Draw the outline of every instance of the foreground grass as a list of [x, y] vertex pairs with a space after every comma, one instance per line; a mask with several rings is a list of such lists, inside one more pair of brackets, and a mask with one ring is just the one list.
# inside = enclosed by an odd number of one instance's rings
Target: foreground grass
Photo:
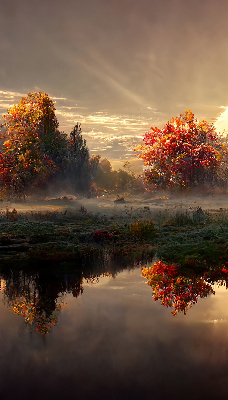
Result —
[[98, 258], [104, 251], [111, 253], [120, 258], [125, 257], [130, 261], [137, 260], [151, 260], [154, 256], [168, 263], [175, 263], [185, 268], [201, 269], [207, 266], [225, 265], [228, 261], [228, 215], [226, 210], [213, 210], [206, 212], [199, 207], [193, 211], [172, 213], [164, 212], [155, 214], [153, 220], [145, 222], [139, 221], [129, 224], [125, 222], [115, 222], [92, 215], [82, 210], [66, 214], [54, 212], [44, 213], [40, 212], [19, 214], [15, 213], [5, 213], [0, 216], [0, 260], [3, 264], [37, 262], [47, 261], [51, 263], [68, 262], [88, 262], [88, 258]]

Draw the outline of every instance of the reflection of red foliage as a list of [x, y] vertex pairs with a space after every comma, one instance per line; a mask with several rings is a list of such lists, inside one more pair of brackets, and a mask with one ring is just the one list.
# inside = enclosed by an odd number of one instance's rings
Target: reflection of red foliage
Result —
[[214, 291], [209, 283], [206, 282], [202, 277], [195, 275], [185, 276], [181, 272], [180, 267], [173, 265], [168, 265], [160, 261], [159, 261], [150, 268], [142, 268], [142, 276], [148, 279], [148, 285], [152, 286], [154, 301], [160, 300], [162, 305], [173, 308], [172, 313], [174, 316], [179, 312], [183, 312], [186, 314], [187, 309], [197, 302], [198, 297], [206, 297], [210, 294], [214, 294]]
[[215, 267], [209, 270], [204, 272], [203, 277], [206, 280], [211, 284], [212, 284], [216, 283], [218, 286], [222, 286], [225, 285], [228, 290], [228, 272], [227, 265], [228, 267], [228, 262], [226, 262], [225, 265]]

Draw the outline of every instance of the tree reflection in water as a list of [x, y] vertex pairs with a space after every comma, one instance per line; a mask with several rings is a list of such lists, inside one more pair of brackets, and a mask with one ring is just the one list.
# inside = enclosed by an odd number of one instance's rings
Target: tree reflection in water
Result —
[[52, 326], [55, 326], [58, 320], [58, 314], [62, 308], [66, 305], [64, 302], [64, 295], [68, 292], [72, 292], [73, 296], [77, 297], [83, 292], [82, 283], [82, 276], [73, 281], [58, 279], [54, 274], [48, 274], [43, 271], [36, 272], [32, 274], [24, 271], [12, 271], [12, 269], [8, 275], [4, 274], [3, 300], [5, 305], [16, 314], [24, 316], [24, 322], [43, 335], [50, 333]]
[[[83, 294], [83, 282], [92, 284], [98, 282], [101, 277], [108, 276], [114, 277], [120, 272], [126, 269], [130, 270], [136, 266], [132, 265], [129, 266], [127, 262], [112, 255], [108, 258], [106, 253], [103, 258], [93, 259], [79, 265], [64, 264], [63, 266], [47, 265], [36, 269], [28, 267], [24, 270], [19, 271], [13, 268], [2, 271], [0, 269], [1, 286], [4, 304], [12, 311], [16, 314], [23, 316], [25, 322], [32, 330], [34, 329], [41, 334], [45, 335], [51, 332], [52, 327], [56, 325], [60, 311], [66, 304], [64, 300], [67, 293], [71, 293], [76, 298]], [[228, 287], [228, 271], [227, 266], [216, 267], [207, 265], [204, 269], [200, 268], [192, 269], [170, 264], [161, 261], [154, 263], [152, 267], [142, 269], [142, 276], [148, 280], [148, 284], [152, 287], [154, 301], [159, 300], [162, 305], [172, 308], [172, 314], [176, 316], [179, 311], [185, 314], [190, 307], [197, 302], [198, 298], [202, 298], [215, 293], [213, 287], [214, 282]]]
[[154, 263], [152, 267], [148, 268], [142, 268], [142, 276], [148, 280], [148, 285], [152, 286], [152, 294], [155, 301], [159, 300], [162, 305], [173, 308], [172, 309], [171, 313], [176, 316], [178, 312], [182, 312], [186, 315], [187, 310], [197, 303], [198, 298], [204, 298], [211, 294], [216, 294], [212, 286], [212, 285], [216, 283], [220, 285], [226, 285], [226, 289], [228, 286], [228, 270], [225, 266], [217, 267], [213, 267], [207, 266], [206, 270], [199, 272], [191, 270], [185, 270], [177, 265], [167, 264], [161, 261]]
[[58, 320], [58, 315], [62, 308], [66, 306], [64, 299], [66, 294], [70, 293], [76, 298], [83, 293], [83, 280], [87, 283], [94, 283], [98, 282], [100, 277], [107, 276], [115, 277], [117, 273], [126, 268], [132, 269], [117, 260], [115, 262], [105, 254], [103, 258], [97, 258], [96, 261], [87, 259], [87, 264], [82, 263], [80, 266], [76, 265], [48, 265], [35, 270], [28, 268], [19, 271], [13, 268], [2, 271], [0, 269], [1, 287], [4, 304], [12, 311], [16, 314], [23, 316], [25, 322], [32, 330], [34, 329], [38, 332], [43, 335], [49, 334], [53, 326], [55, 326]]

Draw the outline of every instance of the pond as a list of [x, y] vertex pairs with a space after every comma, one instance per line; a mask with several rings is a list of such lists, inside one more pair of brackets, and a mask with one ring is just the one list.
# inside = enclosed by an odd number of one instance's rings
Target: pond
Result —
[[2, 399], [109, 399], [113, 400], [140, 399], [227, 399], [228, 355], [228, 294], [224, 285], [208, 279], [211, 289], [186, 311], [186, 315], [179, 311], [175, 317], [171, 312], [171, 308], [162, 306], [160, 299], [154, 301], [151, 288], [142, 274], [141, 265], [119, 265], [106, 260], [100, 267], [84, 266], [80, 269], [66, 263], [56, 269], [51, 266], [43, 265], [40, 269], [30, 266], [23, 270], [11, 268], [1, 270], [0, 314], [1, 318], [0, 336], [1, 340], [0, 355], [0, 365], [1, 377], [0, 394]]

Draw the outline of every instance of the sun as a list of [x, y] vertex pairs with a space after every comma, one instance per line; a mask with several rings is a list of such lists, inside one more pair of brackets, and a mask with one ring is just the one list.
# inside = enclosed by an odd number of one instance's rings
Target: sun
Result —
[[223, 110], [217, 118], [214, 124], [215, 127], [217, 132], [223, 134], [228, 134], [228, 107], [225, 107], [223, 106], [219, 108], [222, 108]]

